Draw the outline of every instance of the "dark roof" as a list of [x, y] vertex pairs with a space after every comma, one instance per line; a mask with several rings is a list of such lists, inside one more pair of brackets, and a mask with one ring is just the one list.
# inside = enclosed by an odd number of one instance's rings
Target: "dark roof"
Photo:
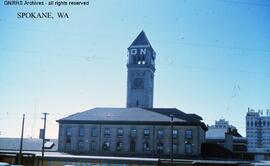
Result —
[[151, 45], [145, 34], [143, 30], [141, 32], [137, 37], [132, 43], [131, 46], [150, 46], [151, 48]]
[[161, 124], [168, 125], [171, 119], [170, 116], [172, 113], [174, 116], [174, 121], [175, 125], [179, 124], [180, 125], [194, 125], [201, 126], [206, 132], [207, 128], [200, 120], [198, 116], [190, 115], [183, 112], [174, 108], [156, 108], [154, 109], [133, 107], [135, 108], [96, 108], [88, 110], [83, 112], [77, 113], [61, 119], [56, 122], [63, 123], [91, 123], [114, 124]]
[[145, 108], [145, 109], [155, 112], [168, 116], [172, 115], [176, 118], [180, 118], [184, 119], [188, 121], [198, 122], [202, 119], [198, 116], [194, 116], [197, 114], [187, 114], [175, 108]]
[[145, 109], [158, 113], [168, 116], [174, 115], [173, 116], [173, 117], [178, 118], [180, 118], [188, 122], [192, 122], [194, 124], [198, 124], [202, 126], [205, 131], [209, 130], [208, 129], [204, 123], [200, 121], [203, 119], [199, 116], [195, 114], [187, 114], [182, 111], [175, 108], [145, 108]]

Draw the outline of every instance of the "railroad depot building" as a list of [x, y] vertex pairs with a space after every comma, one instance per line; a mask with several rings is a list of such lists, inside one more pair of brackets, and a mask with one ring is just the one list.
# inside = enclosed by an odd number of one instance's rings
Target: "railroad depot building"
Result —
[[170, 155], [172, 150], [175, 157], [188, 156], [196, 156], [200, 155], [201, 149], [201, 145], [205, 140], [205, 133], [207, 129], [206, 125], [202, 122], [202, 118], [195, 114], [187, 114], [175, 108], [153, 108], [154, 83], [155, 63], [156, 54], [144, 32], [142, 31], [128, 49], [127, 78], [127, 97], [126, 108], [95, 108], [71, 115], [62, 119], [58, 120], [59, 126], [58, 151], [74, 154], [95, 155], [141, 156], [166, 156]]

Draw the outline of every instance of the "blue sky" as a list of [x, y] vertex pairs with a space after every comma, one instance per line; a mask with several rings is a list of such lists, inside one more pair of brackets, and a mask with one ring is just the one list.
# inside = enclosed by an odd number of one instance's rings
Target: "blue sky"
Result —
[[[56, 7], [6, 6], [0, 3], [0, 127], [1, 137], [18, 137], [20, 133], [22, 113], [26, 113], [25, 137], [38, 137], [38, 130], [42, 127], [41, 112], [49, 112], [47, 137], [58, 137], [58, 126], [56, 120], [76, 112], [80, 112], [95, 107], [125, 107], [126, 95], [126, 83], [127, 71], [126, 67], [127, 53], [127, 48], [143, 28], [157, 54], [155, 79], [154, 102], [154, 107], [175, 107], [190, 113], [195, 113], [203, 117], [205, 123], [212, 124], [220, 118], [224, 118], [237, 127], [241, 134], [245, 135], [245, 115], [249, 106], [255, 109], [270, 109], [270, 21], [270, 2], [266, 0], [255, 1], [249, 0], [179, 0], [161, 1], [153, 0], [113, 0], [109, 1], [101, 0], [96, 1], [92, 0], [89, 6], [81, 7], [69, 6]], [[70, 19], [37, 20], [16, 18], [16, 13], [22, 11], [36, 11], [69, 12]]]

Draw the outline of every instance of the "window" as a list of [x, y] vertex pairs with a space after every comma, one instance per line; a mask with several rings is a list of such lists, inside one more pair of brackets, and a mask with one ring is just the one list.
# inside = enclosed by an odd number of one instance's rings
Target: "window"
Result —
[[83, 141], [79, 141], [78, 147], [79, 151], [83, 151], [84, 149], [84, 142]]
[[251, 120], [251, 127], [253, 127], [253, 122]]
[[91, 136], [93, 137], [97, 137], [97, 128], [92, 128], [91, 131]]
[[72, 134], [72, 129], [73, 128], [69, 127], [67, 128], [66, 129], [66, 136], [71, 136]]
[[160, 141], [157, 145], [157, 152], [158, 154], [163, 153], [163, 143], [161, 142]]
[[130, 137], [132, 138], [136, 138], [137, 132], [137, 130], [135, 129], [131, 129], [130, 132]]
[[72, 128], [71, 127], [67, 127], [69, 128], [66, 128], [66, 141], [65, 142], [69, 144], [70, 143], [71, 143], [72, 132]]
[[135, 152], [136, 148], [136, 143], [133, 139], [130, 143], [130, 152]]
[[117, 131], [117, 136], [119, 137], [123, 137], [124, 132], [122, 128], [118, 128]]
[[173, 129], [173, 137], [175, 140], [178, 136], [178, 130], [177, 129]]
[[173, 152], [176, 153], [178, 152], [178, 144], [177, 143], [173, 143]]
[[123, 142], [119, 141], [118, 141], [116, 145], [116, 150], [118, 151], [122, 151], [123, 147]]
[[105, 151], [109, 151], [110, 147], [110, 142], [106, 141], [104, 141], [103, 144], [103, 150]]
[[192, 139], [192, 130], [186, 130], [185, 133], [185, 138], [188, 139]]
[[65, 151], [71, 151], [71, 144], [70, 143], [66, 143], [65, 146]]
[[160, 139], [163, 139], [164, 137], [164, 130], [163, 129], [159, 129], [157, 133], [158, 135], [156, 136]]
[[136, 107], [140, 106], [139, 105], [139, 101], [137, 99], [136, 101]]
[[104, 133], [104, 137], [110, 137], [110, 129], [109, 128], [105, 128]]
[[192, 152], [192, 144], [188, 143], [186, 143], [185, 146], [185, 151], [187, 154], [191, 154]]
[[66, 143], [71, 143], [71, 137], [67, 136], [66, 139]]
[[91, 144], [90, 150], [93, 152], [97, 150], [97, 145], [95, 141], [92, 141]]
[[145, 141], [143, 144], [143, 151], [146, 152], [150, 151], [150, 147], [149, 142]]
[[150, 130], [148, 129], [144, 129], [144, 137], [149, 137], [150, 135]]
[[249, 122], [247, 122], [247, 127], [249, 127]]
[[85, 128], [84, 127], [80, 127], [79, 130], [79, 135], [80, 137], [84, 137], [85, 133]]

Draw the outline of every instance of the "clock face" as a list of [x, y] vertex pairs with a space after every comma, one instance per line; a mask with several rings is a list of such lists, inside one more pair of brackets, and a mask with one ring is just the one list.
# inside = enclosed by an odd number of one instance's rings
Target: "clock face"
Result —
[[132, 83], [132, 89], [144, 89], [144, 82], [143, 78], [135, 78]]

